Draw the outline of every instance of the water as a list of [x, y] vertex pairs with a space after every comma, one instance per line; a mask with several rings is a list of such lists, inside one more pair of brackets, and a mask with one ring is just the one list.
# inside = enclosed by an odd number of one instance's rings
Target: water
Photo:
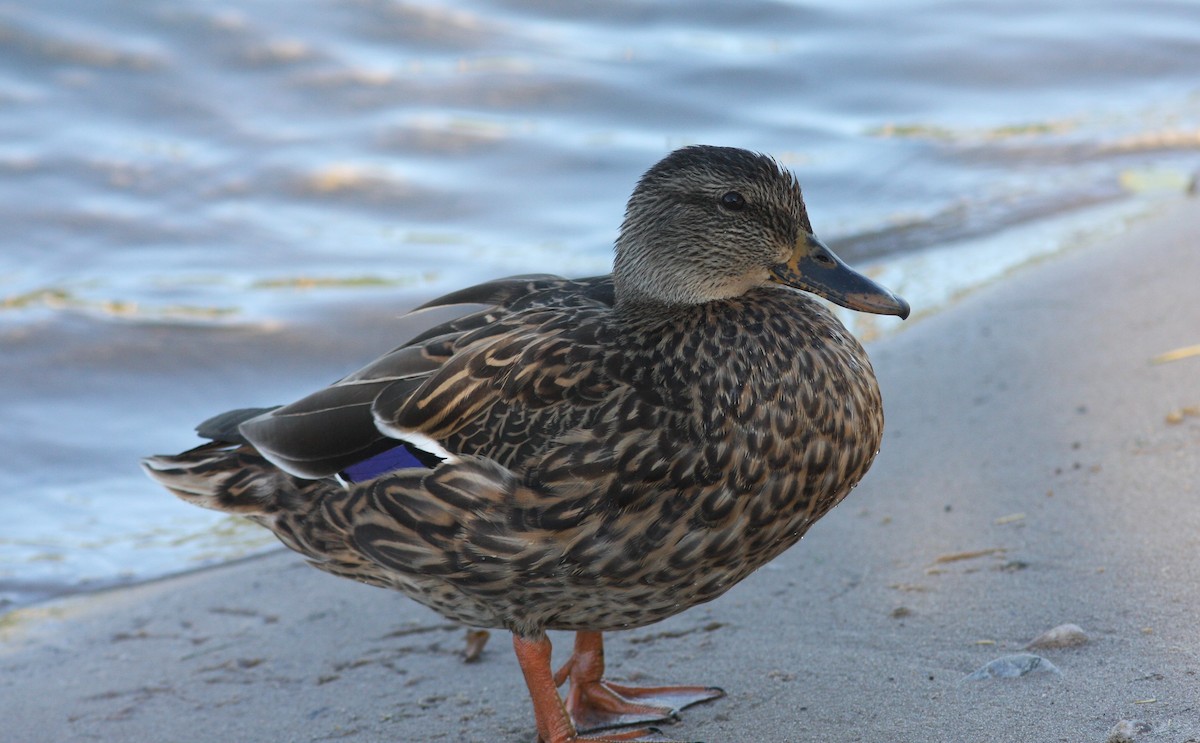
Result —
[[191, 446], [190, 426], [216, 410], [286, 401], [347, 372], [398, 341], [386, 320], [415, 302], [470, 281], [533, 270], [578, 275], [605, 272], [624, 202], [638, 174], [673, 147], [697, 141], [772, 152], [800, 174], [817, 231], [852, 263], [875, 263], [920, 310], [922, 298], [946, 295], [1139, 207], [1147, 192], [1180, 190], [1200, 165], [1200, 5], [1194, 2], [715, 2], [413, 2], [346, 0], [342, 2], [41, 0], [0, 5], [0, 588], [0, 605], [166, 573], [263, 549], [270, 536], [177, 502], [140, 475], [137, 456]]

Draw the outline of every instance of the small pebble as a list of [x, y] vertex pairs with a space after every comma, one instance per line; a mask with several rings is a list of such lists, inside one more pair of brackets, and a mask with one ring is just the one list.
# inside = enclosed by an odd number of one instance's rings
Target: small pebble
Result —
[[1028, 675], [1051, 673], [1061, 675], [1059, 669], [1046, 659], [1040, 656], [1028, 653], [1019, 653], [998, 658], [991, 661], [967, 676], [963, 680], [984, 680], [996, 678], [1016, 678]]
[[1029, 568], [1029, 563], [1021, 560], [1011, 560], [995, 567], [994, 569], [1003, 572], [1015, 572]]
[[1039, 635], [1027, 645], [1027, 649], [1051, 649], [1077, 647], [1089, 643], [1090, 637], [1078, 625], [1071, 623], [1065, 623], [1046, 631]]
[[1123, 719], [1117, 722], [1109, 732], [1108, 736], [1105, 740], [1105, 743], [1132, 743], [1137, 736], [1143, 733], [1151, 732], [1151, 726], [1147, 723], [1135, 720], [1132, 721]]

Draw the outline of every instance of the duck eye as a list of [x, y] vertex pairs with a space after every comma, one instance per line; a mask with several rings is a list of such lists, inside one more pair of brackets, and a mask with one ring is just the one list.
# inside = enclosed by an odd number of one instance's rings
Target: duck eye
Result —
[[744, 197], [739, 192], [731, 191], [724, 194], [720, 199], [721, 205], [732, 211], [739, 211], [745, 208], [747, 203]]

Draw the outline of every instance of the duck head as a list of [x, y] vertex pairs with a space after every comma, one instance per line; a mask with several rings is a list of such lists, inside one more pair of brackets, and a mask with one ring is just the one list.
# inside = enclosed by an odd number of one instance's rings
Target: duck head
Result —
[[908, 317], [909, 305], [887, 289], [849, 267], [814, 235], [796, 178], [770, 157], [735, 148], [693, 145], [671, 153], [643, 175], [630, 198], [617, 242], [613, 274], [618, 305], [689, 305], [737, 297], [755, 288], [779, 284], [816, 294], [844, 307], [865, 312]]

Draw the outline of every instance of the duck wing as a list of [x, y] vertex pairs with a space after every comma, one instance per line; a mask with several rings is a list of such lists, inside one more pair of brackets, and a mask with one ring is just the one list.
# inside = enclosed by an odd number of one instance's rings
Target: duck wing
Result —
[[397, 383], [377, 394], [371, 406], [377, 428], [391, 438], [412, 442], [435, 442], [450, 453], [485, 457], [516, 470], [598, 414], [618, 383], [605, 363], [616, 344], [610, 334], [611, 295], [586, 290], [558, 296], [554, 303], [528, 306], [467, 333], [431, 341], [428, 348], [445, 360], [414, 389]]
[[[432, 316], [438, 319], [402, 345], [332, 385], [279, 408], [233, 411], [200, 424], [202, 433], [223, 432], [223, 436], [209, 437], [251, 444], [269, 460], [292, 475], [308, 478], [329, 477], [355, 464], [396, 447], [398, 442], [375, 425], [379, 411], [400, 407], [458, 355], [510, 330], [528, 328], [529, 318], [570, 308], [612, 306], [612, 285], [609, 276], [570, 281], [550, 274], [499, 279], [463, 289], [426, 303], [402, 318], [401, 323], [415, 323]], [[454, 450], [416, 433], [403, 441], [418, 461], [428, 467]]]

